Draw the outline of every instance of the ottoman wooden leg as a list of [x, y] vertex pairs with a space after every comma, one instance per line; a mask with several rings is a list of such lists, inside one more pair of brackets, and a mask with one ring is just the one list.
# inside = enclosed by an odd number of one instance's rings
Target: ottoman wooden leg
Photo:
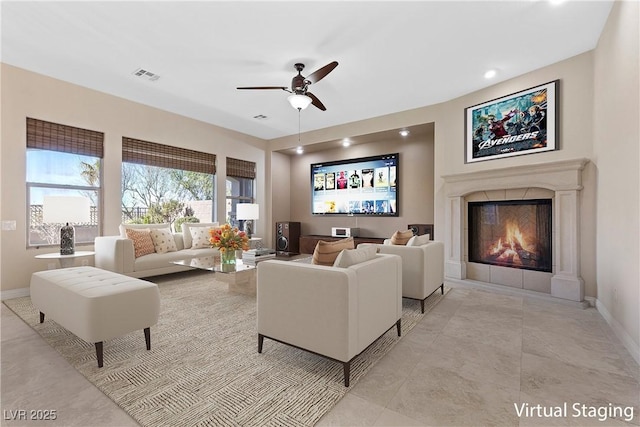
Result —
[[96, 342], [95, 344], [97, 360], [98, 362], [98, 367], [101, 368], [103, 367], [103, 342]]
[[147, 350], [149, 350], [151, 349], [150, 332], [150, 327], [148, 327], [144, 329], [144, 331], [146, 346]]

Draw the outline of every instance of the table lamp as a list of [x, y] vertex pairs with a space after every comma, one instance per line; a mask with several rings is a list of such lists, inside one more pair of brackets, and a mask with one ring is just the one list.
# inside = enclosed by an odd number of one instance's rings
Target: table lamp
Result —
[[62, 196], [45, 196], [43, 204], [43, 223], [48, 224], [66, 224], [60, 228], [60, 255], [73, 255], [75, 252], [75, 231], [72, 224], [87, 223], [90, 221], [90, 200], [84, 197]]
[[251, 238], [253, 231], [253, 220], [259, 219], [259, 205], [250, 203], [242, 203], [236, 205], [236, 218], [239, 220], [244, 220], [244, 230], [248, 237]]

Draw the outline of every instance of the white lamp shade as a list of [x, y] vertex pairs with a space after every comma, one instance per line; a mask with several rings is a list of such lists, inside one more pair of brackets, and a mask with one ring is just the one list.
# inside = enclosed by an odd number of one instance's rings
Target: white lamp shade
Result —
[[301, 109], [305, 109], [311, 104], [312, 100], [311, 98], [305, 95], [304, 95], [295, 94], [288, 97], [288, 100], [292, 107], [299, 110]]
[[241, 203], [236, 205], [236, 218], [239, 220], [255, 220], [259, 219], [259, 204]]
[[59, 196], [45, 196], [43, 204], [43, 223], [63, 224], [64, 223], [86, 223], [90, 221], [90, 199], [83, 197]]

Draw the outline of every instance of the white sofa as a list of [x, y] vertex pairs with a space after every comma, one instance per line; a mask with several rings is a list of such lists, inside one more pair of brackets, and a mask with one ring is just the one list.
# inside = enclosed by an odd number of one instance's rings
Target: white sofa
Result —
[[202, 227], [216, 227], [218, 223], [197, 223], [193, 224], [183, 223], [181, 233], [172, 233], [176, 245], [177, 251], [162, 253], [152, 253], [135, 258], [133, 241], [126, 237], [125, 227], [137, 229], [146, 228], [168, 228], [169, 224], [131, 224], [121, 225], [120, 230], [121, 234], [117, 236], [103, 236], [95, 238], [95, 267], [137, 278], [154, 276], [189, 270], [191, 267], [170, 264], [174, 261], [196, 257], [214, 256], [220, 253], [217, 248], [192, 248], [192, 240], [191, 229]]
[[431, 241], [415, 246], [411, 246], [412, 240], [406, 245], [393, 245], [387, 239], [384, 244], [361, 243], [358, 248], [370, 246], [376, 247], [379, 253], [388, 254], [394, 254], [402, 257], [402, 295], [406, 298], [421, 300], [421, 309], [424, 314], [425, 308], [425, 299], [439, 288], [444, 294], [444, 246], [443, 242], [437, 241]]
[[259, 263], [257, 269], [257, 308], [258, 352], [262, 352], [265, 337], [321, 355], [343, 364], [345, 386], [349, 386], [351, 361], [395, 325], [400, 336], [402, 305], [402, 269], [401, 260], [399, 256], [378, 254], [374, 253], [372, 259], [344, 268], [285, 261], [270, 260]]

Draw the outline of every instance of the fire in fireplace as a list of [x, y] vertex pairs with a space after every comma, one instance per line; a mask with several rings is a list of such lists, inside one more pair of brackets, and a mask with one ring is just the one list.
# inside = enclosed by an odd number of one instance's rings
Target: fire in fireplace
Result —
[[548, 272], [552, 272], [552, 204], [551, 199], [538, 199], [534, 200], [475, 202], [468, 202], [468, 236], [469, 261], [479, 263]]

